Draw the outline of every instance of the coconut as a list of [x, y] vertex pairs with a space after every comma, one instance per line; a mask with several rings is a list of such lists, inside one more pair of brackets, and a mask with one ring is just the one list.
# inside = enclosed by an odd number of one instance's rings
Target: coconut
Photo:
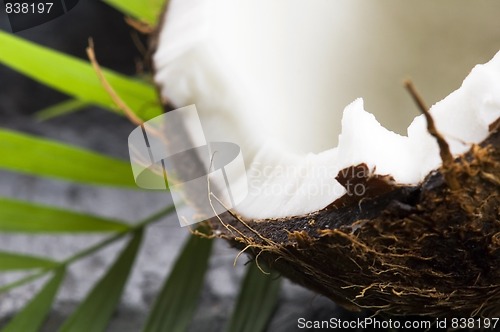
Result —
[[[500, 195], [499, 119], [500, 115], [500, 52], [490, 62], [475, 67], [459, 89], [428, 110], [413, 90], [424, 114], [414, 118], [405, 136], [386, 129], [364, 107], [363, 94], [381, 121], [397, 132], [412, 108], [411, 99], [395, 86], [409, 73], [434, 100], [454, 83], [459, 72], [463, 75], [472, 67], [472, 61], [493, 55], [500, 47], [500, 23], [494, 13], [500, 8], [496, 1], [484, 1], [477, 5], [462, 1], [447, 2], [421, 1], [418, 5], [391, 1], [367, 3], [363, 1], [287, 1], [172, 0], [166, 11], [155, 42], [155, 78], [167, 110], [196, 103], [207, 141], [232, 142], [240, 145], [247, 171], [248, 195], [240, 204], [208, 221], [213, 233], [294, 281], [326, 296], [349, 309], [368, 308], [393, 314], [498, 316], [500, 299]], [[212, 187], [223, 186], [217, 179], [212, 179]], [[355, 100], [340, 113], [347, 100]], [[189, 129], [181, 138], [189, 140]]]

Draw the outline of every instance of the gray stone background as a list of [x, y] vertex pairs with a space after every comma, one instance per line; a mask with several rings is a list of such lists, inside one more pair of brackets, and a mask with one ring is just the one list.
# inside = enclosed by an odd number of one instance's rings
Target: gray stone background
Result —
[[[97, 108], [89, 107], [77, 113], [40, 123], [32, 117], [34, 112], [68, 98], [0, 65], [0, 127], [13, 129], [46, 137], [87, 148], [127, 160], [127, 136], [134, 127], [123, 118]], [[134, 74], [136, 61], [142, 58], [132, 41], [132, 29], [126, 25], [121, 14], [97, 0], [82, 0], [78, 6], [66, 15], [43, 25], [18, 33], [22, 37], [64, 52], [84, 58], [88, 37], [93, 37], [98, 58], [102, 65], [127, 74]], [[132, 222], [145, 217], [168, 204], [170, 199], [166, 192], [125, 191], [107, 188], [93, 187], [43, 179], [0, 171], [0, 195], [38, 202]], [[171, 216], [148, 228], [144, 243], [120, 305], [109, 327], [109, 331], [132, 332], [139, 331], [162, 283], [188, 234], [186, 229], [179, 227], [175, 216]], [[197, 313], [189, 331], [221, 331], [233, 308], [247, 258], [242, 256], [234, 268], [233, 261], [237, 253], [221, 241], [217, 241]], [[310, 320], [337, 317], [348, 319], [370, 315], [370, 313], [353, 314], [343, 310], [327, 299], [284, 280], [279, 303], [268, 331], [297, 331], [297, 318], [303, 317]], [[113, 260], [124, 242], [120, 242], [72, 266], [60, 291], [53, 309], [43, 331], [54, 331], [71, 312]], [[62, 259], [100, 240], [103, 236], [35, 236], [0, 234], [0, 250], [39, 254]], [[0, 296], [0, 326], [30, 299], [44, 280], [34, 283]], [[18, 273], [0, 274], [0, 285], [22, 276]], [[0, 29], [10, 31], [6, 17], [0, 14]]]

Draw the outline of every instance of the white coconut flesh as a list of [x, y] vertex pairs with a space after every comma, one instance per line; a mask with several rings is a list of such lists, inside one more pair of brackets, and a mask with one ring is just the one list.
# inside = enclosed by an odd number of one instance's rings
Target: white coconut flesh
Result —
[[472, 1], [462, 0], [408, 2], [397, 0], [374, 1], [352, 0], [172, 0], [166, 13], [154, 59], [156, 70], [155, 80], [160, 86], [162, 96], [177, 108], [195, 103], [208, 141], [228, 141], [240, 145], [247, 169], [249, 195], [234, 210], [244, 217], [254, 219], [288, 217], [307, 214], [324, 208], [347, 192], [335, 179], [339, 171], [347, 167], [363, 163], [380, 175], [390, 175], [400, 184], [417, 184], [441, 164], [437, 142], [427, 132], [425, 119], [421, 115], [414, 118], [403, 136], [385, 128], [366, 110], [362, 97], [381, 121], [397, 132], [407, 126], [418, 110], [400, 84], [406, 78], [411, 76], [428, 101], [433, 102], [456, 90], [430, 109], [438, 129], [445, 137], [454, 155], [462, 154], [488, 136], [490, 124], [500, 117], [500, 53], [495, 55], [500, 48], [500, 3], [495, 0]]

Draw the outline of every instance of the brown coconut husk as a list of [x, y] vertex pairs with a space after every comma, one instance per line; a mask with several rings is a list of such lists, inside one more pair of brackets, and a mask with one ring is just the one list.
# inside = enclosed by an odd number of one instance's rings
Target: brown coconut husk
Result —
[[[490, 136], [481, 144], [472, 146], [470, 151], [430, 174], [417, 186], [400, 186], [389, 176], [373, 175], [363, 163], [340, 172], [336, 179], [347, 188], [354, 188], [356, 184], [365, 185], [366, 192], [359, 196], [351, 191], [324, 209], [304, 216], [264, 220], [246, 220], [230, 211], [208, 221], [215, 235], [226, 240], [255, 259], [280, 272], [292, 281], [326, 296], [350, 310], [368, 309], [396, 315], [471, 316], [499, 317], [500, 313], [500, 185], [500, 120], [491, 126]], [[460, 186], [452, 190], [447, 179], [451, 174]]]

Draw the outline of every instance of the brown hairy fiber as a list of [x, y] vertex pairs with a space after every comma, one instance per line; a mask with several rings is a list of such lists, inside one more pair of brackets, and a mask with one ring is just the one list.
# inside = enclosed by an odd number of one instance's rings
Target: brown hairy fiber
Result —
[[[397, 185], [392, 178], [374, 175], [362, 164], [339, 172], [337, 180], [347, 188], [361, 182], [367, 189], [362, 197], [349, 193], [321, 211], [298, 217], [267, 220], [246, 220], [230, 211], [208, 221], [216, 236], [227, 240], [235, 247], [249, 254], [259, 263], [264, 263], [295, 282], [324, 295], [351, 310], [368, 309], [397, 315], [462, 316], [500, 316], [500, 135], [498, 121], [483, 144], [472, 146], [468, 153], [454, 160], [451, 169], [440, 169], [430, 174], [420, 185], [411, 187]], [[460, 185], [458, 189], [451, 190], [444, 175], [451, 172]]]

